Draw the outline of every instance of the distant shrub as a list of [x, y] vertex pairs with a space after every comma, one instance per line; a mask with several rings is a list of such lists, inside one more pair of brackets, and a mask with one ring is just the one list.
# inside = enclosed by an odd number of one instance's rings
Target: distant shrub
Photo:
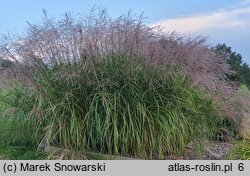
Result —
[[8, 60], [3, 60], [0, 62], [0, 66], [3, 68], [7, 68], [10, 67], [14, 65], [12, 61]]

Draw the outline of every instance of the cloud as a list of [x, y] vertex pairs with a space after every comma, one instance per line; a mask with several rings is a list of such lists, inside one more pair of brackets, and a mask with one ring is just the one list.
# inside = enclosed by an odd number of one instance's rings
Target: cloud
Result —
[[194, 16], [181, 18], [163, 20], [156, 23], [151, 26], [158, 26], [162, 27], [162, 29], [167, 31], [188, 32], [201, 32], [215, 29], [244, 28], [250, 27], [250, 5], [249, 1], [243, 1], [243, 2], [239, 4], [234, 7], [219, 11], [206, 14], [199, 14]]
[[245, 61], [250, 65], [250, 48], [249, 50], [250, 42], [250, 0], [245, 0], [240, 3], [232, 5], [231, 7], [217, 11], [204, 14], [199, 14], [192, 16], [180, 18], [162, 20], [150, 26], [160, 26], [163, 31], [174, 31], [182, 33], [192, 33], [204, 35], [209, 37], [207, 42], [214, 44], [221, 43], [225, 43], [230, 46], [236, 51], [242, 54]]

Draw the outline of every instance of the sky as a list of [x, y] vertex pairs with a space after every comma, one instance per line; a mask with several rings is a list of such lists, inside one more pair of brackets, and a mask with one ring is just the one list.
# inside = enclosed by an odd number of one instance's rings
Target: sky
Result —
[[208, 1], [198, 0], [118, 0], [41, 0], [0, 0], [0, 33], [4, 34], [8, 33], [12, 34], [24, 32], [27, 25], [27, 21], [33, 23], [39, 23], [43, 15], [42, 9], [46, 10], [49, 16], [60, 18], [65, 12], [70, 12], [76, 14], [87, 14], [93, 6], [96, 6], [106, 8], [110, 15], [115, 18], [131, 10], [134, 13], [140, 15], [142, 12], [146, 18], [145, 23], [152, 26], [161, 26], [162, 30], [167, 31], [174, 31], [182, 33], [189, 33], [208, 37], [208, 44], [213, 45], [220, 43], [225, 43], [235, 51], [239, 53], [243, 56], [244, 61], [250, 65], [250, 0], [210, 0]]

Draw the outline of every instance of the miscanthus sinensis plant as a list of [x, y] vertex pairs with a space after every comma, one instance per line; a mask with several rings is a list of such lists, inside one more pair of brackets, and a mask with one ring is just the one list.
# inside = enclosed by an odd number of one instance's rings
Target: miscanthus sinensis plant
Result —
[[[58, 21], [45, 15], [42, 22], [37, 25], [29, 23], [26, 34], [13, 39], [7, 36], [1, 46], [1, 56], [12, 60], [14, 64], [12, 72], [15, 72], [15, 82], [19, 82], [4, 99], [5, 107], [2, 113], [11, 108], [11, 113], [1, 118], [12, 119], [13, 124], [17, 118], [15, 114], [24, 114], [22, 119], [30, 121], [30, 123], [21, 122], [23, 128], [19, 128], [19, 132], [30, 129], [30, 142], [42, 149], [50, 146], [95, 151], [119, 155], [147, 158], [156, 156], [161, 157], [167, 154], [182, 154], [189, 142], [199, 143], [205, 138], [211, 136], [215, 133], [222, 116], [217, 110], [218, 101], [210, 97], [220, 94], [226, 97], [233, 93], [233, 86], [226, 79], [230, 71], [228, 65], [210, 49], [206, 46], [204, 38], [163, 33], [145, 25], [141, 16], [137, 17], [129, 13], [116, 19], [111, 19], [104, 10], [93, 10], [89, 15], [76, 17], [66, 14], [64, 18]], [[14, 143], [17, 138], [10, 138], [7, 134], [1, 137]]]

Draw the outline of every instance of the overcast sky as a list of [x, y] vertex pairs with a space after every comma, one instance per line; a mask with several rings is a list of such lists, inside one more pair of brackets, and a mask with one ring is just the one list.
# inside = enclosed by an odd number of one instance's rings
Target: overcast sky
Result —
[[38, 1], [32, 0], [0, 0], [0, 33], [20, 33], [24, 31], [27, 21], [34, 23], [38, 23], [42, 16], [42, 8], [46, 9], [49, 15], [56, 17], [60, 17], [66, 12], [70, 12], [84, 14], [88, 13], [89, 11], [94, 5], [103, 7], [107, 9], [111, 16], [116, 17], [130, 10], [137, 14], [144, 12], [144, 16], [148, 18], [144, 21], [148, 24], [158, 25], [162, 26], [165, 31], [175, 31], [183, 33], [190, 33], [201, 34], [208, 37], [208, 43], [212, 45], [219, 43], [225, 43], [230, 46], [235, 50], [243, 55], [243, 59], [250, 65], [250, 0], [211, 0], [207, 1], [199, 0], [125, 0], [58, 0], [42, 0]]

